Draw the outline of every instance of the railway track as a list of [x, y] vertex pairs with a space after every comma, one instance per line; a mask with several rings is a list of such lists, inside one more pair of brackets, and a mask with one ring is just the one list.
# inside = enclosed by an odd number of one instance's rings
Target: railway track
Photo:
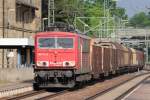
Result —
[[141, 84], [149, 78], [150, 76], [148, 77], [147, 77], [138, 83], [127, 91], [122, 94], [123, 95], [118, 96], [115, 100], [121, 100], [128, 94]]
[[0, 93], [0, 100], [2, 98], [11, 96], [19, 94], [30, 91], [34, 90], [33, 89], [32, 85], [30, 86], [22, 86], [24, 87], [20, 86], [22, 87], [17, 87], [11, 86], [7, 88], [7, 87], [1, 90]]
[[[31, 91], [20, 94], [13, 96], [9, 97], [1, 99], [3, 100], [34, 100], [47, 100], [51, 99], [68, 100], [76, 100], [76, 99], [80, 100], [84, 100], [84, 99], [88, 100], [92, 100], [104, 95], [124, 84], [133, 80], [136, 78], [141, 77], [145, 75], [147, 75], [147, 77], [143, 78], [137, 85], [139, 84], [150, 76], [147, 72], [143, 72], [145, 73], [137, 74], [137, 76], [135, 72], [135, 74], [128, 74], [111, 79], [104, 81], [105, 82], [96, 83], [95, 85], [86, 86], [86, 87], [79, 89], [69, 90], [51, 91], [44, 90], [36, 91]], [[127, 93], [131, 91], [132, 89], [126, 93], [123, 94], [118, 96], [116, 99], [116, 100], [120, 100], [120, 98], [124, 97]], [[96, 84], [97, 84], [99, 85], [97, 86]], [[83, 95], [80, 94], [82, 93]], [[106, 98], [105, 100], [107, 100]], [[81, 96], [78, 96], [79, 95]]]
[[[145, 74], [135, 75], [135, 76], [131, 78], [131, 75], [129, 75], [128, 79], [123, 76], [124, 77], [120, 76], [122, 77], [117, 77], [115, 81], [113, 80], [115, 79], [110, 79], [110, 80], [98, 83], [95, 84], [101, 84], [98, 87], [100, 88], [95, 87], [94, 85], [85, 87], [80, 89], [76, 89], [72, 91], [67, 90], [59, 92], [59, 93], [54, 94], [46, 96], [41, 98], [35, 99], [36, 100], [50, 100], [48, 99], [53, 100], [86, 100], [84, 99], [88, 100], [92, 100], [100, 96], [97, 91], [97, 93], [96, 97], [94, 93], [94, 95], [90, 93], [87, 92], [94, 92], [96, 91], [89, 88], [97, 88], [98, 91], [100, 91], [102, 92], [99, 92], [101, 95], [102, 95], [112, 90], [116, 87], [120, 86], [122, 84], [132, 80], [143, 75], [148, 75], [147, 73]], [[113, 84], [112, 86], [112, 82], [113, 83], [116, 82], [115, 85]], [[107, 100], [112, 100], [110, 99], [104, 99]], [[109, 87], [111, 88], [107, 88], [107, 86]], [[120, 78], [119, 81], [118, 78], [119, 78]], [[116, 81], [118, 80], [118, 83]], [[119, 98], [118, 100], [120, 100]]]
[[69, 92], [68, 90], [64, 90], [64, 91], [59, 92], [55, 94], [49, 95], [41, 98], [35, 99], [38, 100], [48, 100], [54, 98], [54, 97], [62, 95]]
[[124, 97], [134, 89], [146, 80], [150, 77], [150, 74], [148, 73], [140, 75], [139, 75], [127, 80], [126, 82], [123, 82], [114, 86], [111, 87], [103, 91], [99, 92], [94, 95], [87, 98], [84, 100], [97, 100], [102, 99], [102, 98], [105, 99], [102, 97], [101, 99], [101, 97], [101, 96], [106, 95], [108, 96], [107, 93], [110, 94], [108, 93], [113, 94], [109, 92], [112, 91], [120, 87], [121, 86], [122, 86], [127, 83], [139, 77], [142, 77], [143, 75], [143, 79], [137, 83], [135, 84], [137, 85], [135, 85], [120, 95], [115, 98], [116, 99], [113, 98], [112, 100], [120, 100]]
[[45, 93], [45, 90], [41, 90], [39, 91], [31, 91], [20, 94], [14, 96], [3, 98], [3, 100], [18, 100], [23, 99], [29, 97], [30, 97], [43, 93]]
[[[49, 92], [46, 90], [41, 90], [39, 91], [31, 91], [20, 94], [14, 96], [1, 98], [1, 100], [30, 100], [28, 99], [33, 100], [47, 100], [51, 98], [53, 98], [60, 95], [64, 95], [63, 94], [68, 92], [69, 91], [65, 90], [58, 92]], [[41, 96], [44, 94], [45, 94], [45, 96]]]

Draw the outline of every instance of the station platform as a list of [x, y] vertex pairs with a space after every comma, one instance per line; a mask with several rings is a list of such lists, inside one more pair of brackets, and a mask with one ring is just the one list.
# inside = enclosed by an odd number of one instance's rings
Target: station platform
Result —
[[131, 92], [122, 99], [123, 100], [150, 100], [150, 78], [149, 78], [137, 87]]
[[13, 90], [18, 88], [27, 87], [32, 87], [33, 80], [28, 80], [26, 81], [18, 82], [14, 83], [16, 82], [12, 83], [0, 84], [0, 93], [2, 91]]

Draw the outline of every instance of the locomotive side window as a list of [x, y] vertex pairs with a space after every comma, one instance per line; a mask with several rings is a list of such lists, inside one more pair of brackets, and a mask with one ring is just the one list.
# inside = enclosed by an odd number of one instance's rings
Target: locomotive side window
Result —
[[89, 52], [89, 47], [90, 43], [89, 45], [89, 40], [83, 39], [83, 52]]
[[73, 38], [57, 38], [57, 46], [58, 50], [60, 48], [66, 48], [64, 49], [69, 48], [73, 48]]
[[39, 48], [55, 48], [55, 39], [53, 38], [39, 38], [38, 43]]
[[79, 37], [78, 39], [78, 48], [80, 51], [81, 47], [81, 41]]

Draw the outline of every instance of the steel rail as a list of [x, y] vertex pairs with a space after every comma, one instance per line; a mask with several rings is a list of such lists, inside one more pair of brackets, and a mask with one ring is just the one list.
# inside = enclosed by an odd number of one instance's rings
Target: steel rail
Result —
[[134, 86], [124, 93], [116, 98], [115, 100], [121, 100], [123, 98], [132, 91], [141, 84], [150, 77], [150, 76], [149, 76], [145, 78]]
[[3, 100], [5, 99], [6, 100], [18, 100], [23, 99], [34, 96], [39, 94], [47, 92], [45, 90], [41, 90], [39, 91], [33, 91], [27, 92], [20, 94], [10, 97], [6, 98], [3, 98]]
[[[143, 73], [145, 74], [138, 75], [132, 78], [127, 80], [124, 82], [124, 81], [118, 84], [116, 84], [116, 85], [109, 88], [100, 92], [99, 92], [96, 94], [85, 99], [86, 100], [92, 100], [96, 99], [96, 98], [101, 96], [109, 92], [109, 91], [113, 91], [112, 90], [117, 88], [122, 85], [123, 85], [128, 82], [134, 80], [134, 79], [144, 75], [150, 74], [148, 73]], [[150, 76], [148, 76], [145, 78], [137, 84], [136, 85], [135, 87], [131, 88], [132, 89], [128, 91], [117, 98], [114, 100], [120, 100], [120, 98], [122, 98], [128, 93], [131, 91], [140, 84], [148, 78], [150, 77]]]
[[65, 91], [57, 92], [59, 93], [49, 95], [41, 98], [35, 100], [48, 100], [56, 97], [64, 94], [69, 92], [69, 90], [63, 90]]

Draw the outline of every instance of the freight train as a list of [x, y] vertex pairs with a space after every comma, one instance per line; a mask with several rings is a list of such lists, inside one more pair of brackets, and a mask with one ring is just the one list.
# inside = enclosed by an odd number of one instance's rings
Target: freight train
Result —
[[102, 77], [119, 73], [129, 71], [135, 71], [139, 69], [142, 69], [144, 65], [144, 53], [141, 51], [136, 50], [132, 48], [128, 48], [116, 42], [106, 41], [99, 41], [85, 35], [77, 34], [73, 32], [64, 32], [54, 31], [52, 32], [43, 32], [36, 34], [35, 39], [35, 61], [34, 70], [35, 76], [33, 85], [34, 89], [43, 88], [52, 88], [56, 87], [61, 88], [71, 88], [75, 86], [75, 85], [79, 83], [88, 81], [93, 79], [97, 79]]

